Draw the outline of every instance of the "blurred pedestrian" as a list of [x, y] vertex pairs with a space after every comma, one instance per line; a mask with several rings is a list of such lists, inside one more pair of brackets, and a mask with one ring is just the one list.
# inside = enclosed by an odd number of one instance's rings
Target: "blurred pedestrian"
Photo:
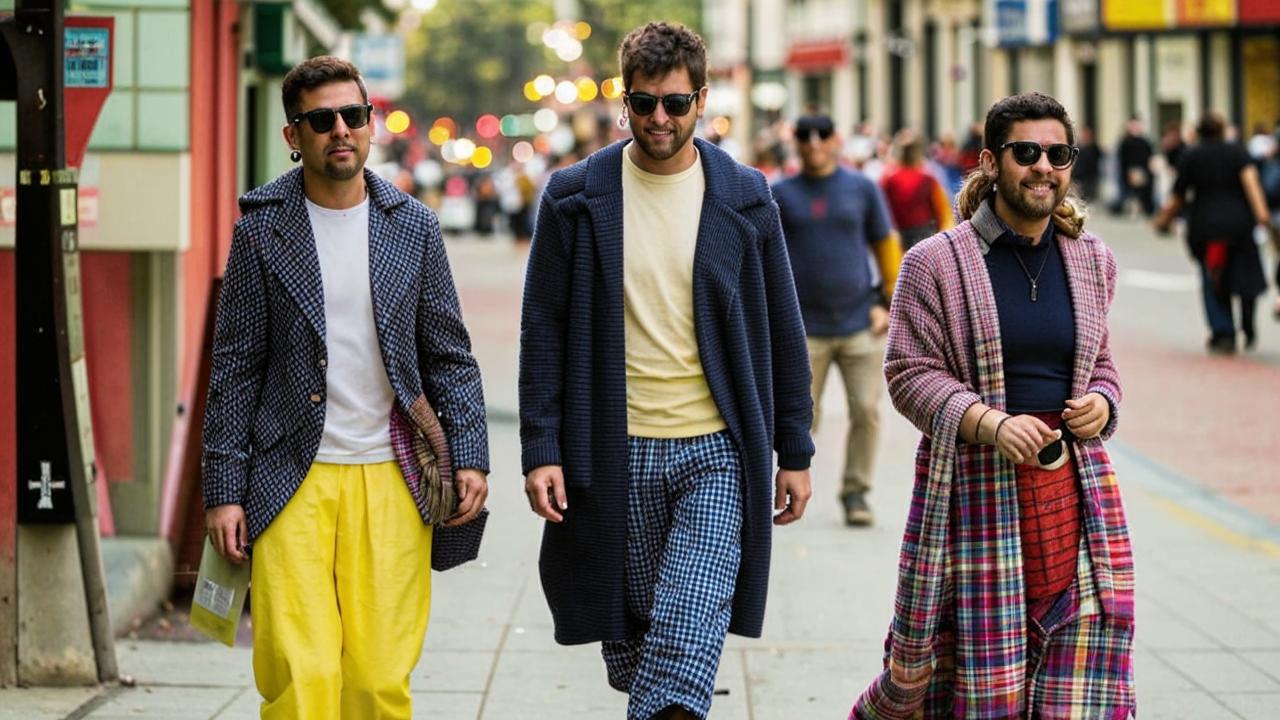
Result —
[[[1260, 182], [1270, 214], [1271, 240], [1278, 254], [1280, 254], [1280, 141], [1271, 146], [1271, 154], [1260, 162], [1259, 167]], [[1280, 299], [1277, 299], [1272, 310], [1274, 319], [1280, 322]], [[1280, 258], [1278, 258], [1275, 276], [1276, 288], [1280, 291]]]
[[487, 495], [488, 449], [481, 381], [450, 275], [438, 225], [432, 212], [365, 168], [372, 132], [367, 91], [356, 67], [335, 57], [317, 57], [298, 64], [283, 78], [284, 138], [302, 165], [242, 197], [218, 306], [203, 436], [203, 484], [206, 524], [215, 550], [235, 564], [251, 559], [253, 664], [263, 718], [411, 718], [410, 674], [420, 656], [430, 607], [432, 527], [425, 523], [400, 469], [418, 460], [401, 453], [392, 438], [409, 433], [406, 415], [424, 405], [424, 391], [435, 406], [451, 447], [460, 506], [450, 524], [466, 523], [480, 511]]
[[956, 142], [954, 134], [950, 132], [944, 132], [940, 137], [933, 151], [933, 157], [936, 163], [943, 169], [947, 195], [954, 196], [959, 190], [963, 182], [963, 170], [961, 166], [960, 150]]
[[1254, 349], [1256, 342], [1255, 312], [1257, 297], [1267, 289], [1255, 233], [1269, 233], [1270, 220], [1257, 169], [1244, 147], [1224, 141], [1224, 119], [1211, 111], [1197, 124], [1197, 143], [1183, 155], [1172, 195], [1154, 223], [1159, 232], [1168, 232], [1172, 222], [1185, 208], [1188, 216], [1187, 240], [1190, 252], [1201, 268], [1203, 304], [1211, 333], [1207, 345], [1210, 353], [1233, 354], [1237, 347], [1232, 298], [1239, 298], [1241, 323], [1246, 349]]
[[1073, 168], [1073, 178], [1079, 189], [1081, 197], [1088, 202], [1095, 201], [1099, 196], [1099, 183], [1101, 172], [1103, 156], [1102, 151], [1090, 126], [1081, 126], [1078, 141], [1079, 155]]
[[894, 405], [923, 433], [916, 455], [916, 484], [903, 541], [894, 617], [886, 644], [885, 670], [853, 706], [852, 718], [1130, 718], [1134, 712], [1132, 555], [1117, 481], [1102, 441], [1114, 433], [1121, 389], [1108, 344], [1107, 314], [1115, 289], [1116, 260], [1103, 241], [1083, 231], [1083, 215], [1067, 197], [1076, 153], [1071, 120], [1056, 99], [1029, 92], [999, 100], [987, 113], [979, 172], [969, 177], [958, 204], [962, 224], [915, 247], [905, 256], [892, 307], [885, 371]]
[[967, 175], [977, 169], [979, 162], [979, 158], [983, 145], [983, 127], [981, 123], [975, 123], [970, 126], [960, 152], [960, 163], [962, 174]]
[[947, 193], [939, 181], [924, 168], [924, 141], [914, 130], [902, 129], [895, 136], [893, 146], [894, 165], [880, 179], [880, 187], [888, 204], [893, 223], [897, 227], [904, 249], [908, 249], [918, 242], [942, 230], [949, 229], [955, 225]]
[[[865, 498], [871, 487], [880, 427], [879, 408], [882, 384], [883, 337], [888, 325], [887, 299], [900, 264], [901, 250], [875, 184], [857, 171], [839, 166], [838, 158], [841, 142], [828, 115], [812, 115], [799, 118], [795, 125], [795, 140], [802, 163], [801, 173], [773, 186], [804, 322], [812, 374], [813, 426], [815, 432], [821, 417], [821, 398], [831, 364], [839, 366], [846, 394], [849, 421], [840, 494], [846, 525], [867, 526], [874, 520]], [[882, 270], [873, 274], [867, 257], [874, 251]], [[887, 278], [882, 287], [877, 277]]]
[[[701, 38], [683, 25], [653, 22], [634, 30], [623, 39], [619, 54], [624, 90], [623, 116], [634, 138], [602, 149], [552, 177], [543, 196], [528, 262], [522, 311], [519, 392], [525, 486], [531, 508], [546, 520], [540, 558], [541, 577], [559, 643], [601, 642], [609, 684], [630, 695], [627, 718], [706, 718], [726, 632], [756, 637], [762, 632], [772, 528], [800, 519], [810, 495], [811, 407], [803, 327], [776, 208], [763, 177], [692, 134], [706, 107], [706, 49]], [[770, 483], [774, 451], [782, 468]]]
[[1264, 123], [1255, 123], [1252, 134], [1249, 139], [1247, 149], [1249, 153], [1255, 160], [1260, 161], [1271, 156], [1275, 149], [1277, 140], [1274, 135], [1268, 132]]
[[1112, 214], [1118, 215], [1124, 212], [1127, 201], [1136, 197], [1139, 202], [1143, 215], [1150, 217], [1155, 211], [1152, 178], [1151, 162], [1154, 152], [1151, 142], [1146, 138], [1142, 121], [1134, 115], [1127, 123], [1125, 135], [1118, 144], [1115, 155], [1118, 172], [1119, 193], [1111, 207]]

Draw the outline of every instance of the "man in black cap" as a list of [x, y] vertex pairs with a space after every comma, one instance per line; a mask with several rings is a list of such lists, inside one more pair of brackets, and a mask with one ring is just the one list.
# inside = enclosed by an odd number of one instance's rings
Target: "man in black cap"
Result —
[[847, 525], [868, 526], [874, 519], [864, 497], [870, 489], [879, 431], [879, 403], [883, 388], [882, 365], [888, 320], [887, 304], [901, 259], [901, 245], [893, 231], [880, 191], [872, 181], [858, 171], [841, 167], [836, 160], [841, 143], [830, 117], [812, 114], [796, 121], [794, 137], [802, 163], [801, 174], [774, 185], [773, 192], [778, 204], [805, 327], [811, 362], [814, 430], [820, 417], [820, 400], [831, 363], [838, 365], [844, 382], [850, 418], [841, 494]]

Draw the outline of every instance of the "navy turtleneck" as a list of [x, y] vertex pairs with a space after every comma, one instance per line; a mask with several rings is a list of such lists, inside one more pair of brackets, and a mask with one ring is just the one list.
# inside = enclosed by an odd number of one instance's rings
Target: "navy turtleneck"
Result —
[[[1066, 272], [1052, 223], [1048, 225], [1038, 244], [1032, 245], [1030, 238], [1019, 235], [1002, 222], [988, 204], [991, 218], [1003, 232], [991, 240], [985, 259], [997, 307], [1003, 353], [1007, 408], [1009, 413], [1061, 412], [1070, 397], [1075, 350], [1073, 307]], [[1038, 276], [1036, 301], [1031, 300], [1031, 279]]]

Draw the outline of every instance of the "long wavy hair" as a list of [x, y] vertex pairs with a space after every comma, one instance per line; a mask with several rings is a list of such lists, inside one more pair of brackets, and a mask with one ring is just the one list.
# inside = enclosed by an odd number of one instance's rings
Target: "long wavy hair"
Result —
[[[986, 116], [983, 135], [985, 148], [995, 154], [1006, 141], [1013, 125], [1018, 122], [1030, 120], [1055, 119], [1065, 126], [1068, 144], [1074, 144], [1075, 136], [1074, 126], [1066, 110], [1056, 99], [1038, 92], [1030, 92], [1013, 95], [1000, 100], [991, 107]], [[957, 212], [962, 219], [970, 219], [980, 206], [995, 189], [996, 177], [987, 175], [980, 167], [967, 176], [956, 198]], [[1071, 237], [1079, 237], [1087, 215], [1087, 207], [1083, 199], [1079, 197], [1073, 185], [1061, 204], [1055, 209], [1052, 219], [1058, 231]]]

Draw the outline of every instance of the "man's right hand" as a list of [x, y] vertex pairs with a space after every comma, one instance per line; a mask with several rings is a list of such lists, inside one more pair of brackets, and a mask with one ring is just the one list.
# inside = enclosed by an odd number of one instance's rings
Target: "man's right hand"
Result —
[[531, 509], [538, 515], [550, 521], [558, 523], [563, 521], [562, 511], [567, 510], [567, 499], [562, 468], [558, 465], [545, 465], [533, 469], [526, 477], [525, 490]]
[[246, 518], [242, 506], [235, 504], [227, 504], [206, 509], [206, 530], [216, 551], [223, 557], [234, 564], [240, 564], [249, 558], [244, 548], [248, 543]]
[[1044, 422], [1032, 415], [1023, 414], [1010, 416], [1002, 421], [996, 432], [995, 443], [1000, 452], [1007, 458], [1017, 464], [1032, 463], [1041, 449], [1062, 436], [1060, 431], [1050, 429]]

